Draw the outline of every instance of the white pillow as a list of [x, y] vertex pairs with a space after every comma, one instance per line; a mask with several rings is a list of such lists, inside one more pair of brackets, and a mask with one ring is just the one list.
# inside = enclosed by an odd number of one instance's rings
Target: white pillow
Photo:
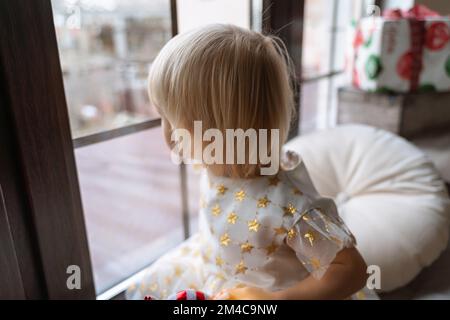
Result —
[[295, 138], [287, 144], [286, 148], [299, 152], [319, 193], [335, 199], [340, 210], [340, 214], [357, 239], [358, 248], [368, 265], [378, 265], [381, 269], [381, 291], [389, 291], [404, 285], [410, 281], [425, 267], [431, 264], [446, 247], [449, 233], [450, 202], [445, 186], [431, 162], [422, 152], [402, 138], [382, 130], [360, 125], [347, 125]]

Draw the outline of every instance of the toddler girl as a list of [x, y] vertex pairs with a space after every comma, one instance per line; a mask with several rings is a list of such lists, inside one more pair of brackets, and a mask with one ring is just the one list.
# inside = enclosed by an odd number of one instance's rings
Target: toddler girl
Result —
[[[349, 297], [364, 286], [366, 279], [366, 265], [355, 247], [355, 240], [339, 216], [333, 201], [319, 196], [299, 155], [292, 152], [282, 154], [278, 172], [269, 176], [262, 174], [266, 164], [260, 160], [250, 163], [248, 154], [256, 149], [248, 140], [245, 144], [246, 162], [204, 163], [199, 220], [199, 231], [179, 246], [166, 254], [146, 270], [139, 284], [130, 287], [127, 292], [127, 298], [142, 299], [146, 294], [162, 299], [178, 291], [190, 288], [202, 291], [217, 299], [343, 299]], [[230, 25], [212, 25], [173, 37], [161, 51], [151, 67], [149, 78], [149, 93], [151, 101], [161, 114], [163, 128], [168, 144], [173, 147], [172, 134], [178, 129], [194, 132], [194, 121], [202, 121], [202, 130], [217, 129], [225, 135], [226, 129], [278, 129], [280, 144], [273, 145], [273, 137], [261, 144], [270, 148], [269, 156], [281, 151], [280, 145], [287, 139], [293, 108], [293, 97], [290, 75], [290, 61], [282, 42], [278, 39]]]

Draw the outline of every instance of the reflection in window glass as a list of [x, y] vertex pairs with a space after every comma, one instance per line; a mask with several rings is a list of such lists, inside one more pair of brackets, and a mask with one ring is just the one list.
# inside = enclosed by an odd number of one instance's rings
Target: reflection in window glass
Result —
[[328, 72], [329, 58], [329, 52], [331, 36], [331, 22], [333, 3], [329, 0], [305, 0], [304, 16], [303, 37], [302, 70], [303, 77], [309, 77]]
[[[183, 234], [181, 214], [181, 201], [179, 167], [170, 161], [170, 152], [163, 139], [161, 127], [160, 127], [89, 146], [76, 149], [75, 153], [81, 190], [91, 256], [97, 292], [100, 293], [135, 273], [146, 266], [169, 248], [182, 241]], [[194, 175], [191, 184], [193, 190], [192, 195], [196, 197], [197, 179]], [[198, 197], [190, 202], [197, 203]]]
[[[347, 63], [349, 46], [351, 42], [352, 22], [369, 12], [374, 0], [305, 0], [305, 8], [302, 61], [302, 77], [306, 79], [327, 74], [331, 72], [344, 71]], [[348, 85], [348, 78], [344, 75], [340, 75], [302, 84], [301, 102], [300, 131], [304, 133], [335, 124], [337, 102], [337, 91], [340, 86]]]
[[129, 0], [125, 1], [113, 0], [52, 0], [53, 11], [61, 63], [73, 137], [77, 137], [157, 117], [155, 110], [149, 104], [146, 91], [146, 81], [149, 65], [161, 48], [171, 38], [170, 0]]
[[180, 33], [204, 25], [215, 23], [225, 23], [234, 24], [246, 28], [250, 28], [250, 0], [179, 0], [177, 3], [178, 27]]
[[[370, 0], [305, 0], [303, 44], [302, 69], [304, 79], [334, 71], [342, 70], [345, 66], [345, 56], [347, 40], [352, 22], [358, 19], [369, 10], [374, 1]], [[336, 36], [334, 46], [334, 52], [331, 52], [332, 46], [333, 36]], [[335, 20], [335, 26], [332, 25]]]

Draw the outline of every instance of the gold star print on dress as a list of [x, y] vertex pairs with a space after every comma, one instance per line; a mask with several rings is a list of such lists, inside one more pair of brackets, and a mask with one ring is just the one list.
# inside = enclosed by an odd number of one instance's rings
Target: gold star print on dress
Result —
[[247, 268], [242, 260], [241, 261], [240, 263], [236, 265], [235, 270], [235, 274], [242, 274], [246, 272], [248, 268]]
[[149, 288], [151, 292], [152, 291], [157, 291], [158, 289], [158, 284], [156, 283], [152, 283]]
[[[159, 284], [151, 294], [160, 299], [184, 289], [195, 287], [211, 296], [226, 288], [232, 288], [242, 282], [249, 286], [262, 287], [272, 291], [292, 286], [293, 282], [303, 280], [310, 274], [317, 278], [322, 277], [337, 253], [345, 247], [354, 245], [354, 241], [344, 223], [339, 217], [334, 203], [316, 193], [303, 165], [298, 169], [280, 170], [276, 176], [237, 179], [209, 174], [211, 187], [208, 187], [207, 175], [201, 179], [202, 185], [200, 192], [202, 201], [198, 216], [198, 231], [177, 248], [169, 251], [149, 268], [149, 276], [144, 276], [146, 292], [140, 292], [140, 281], [134, 290], [129, 290], [132, 298], [144, 298], [150, 284]], [[317, 204], [326, 209], [317, 210]]]
[[165, 283], [166, 285], [170, 285], [172, 282], [172, 278], [170, 276], [166, 276], [165, 279]]
[[315, 270], [316, 268], [316, 270], [321, 268], [321, 265], [320, 260], [314, 257], [310, 259], [310, 263], [313, 267]]
[[224, 260], [219, 256], [217, 256], [215, 260], [216, 265], [220, 267], [224, 264]]
[[237, 220], [237, 216], [235, 212], [231, 212], [228, 216], [227, 218], [227, 222], [230, 224], [235, 224]]
[[314, 244], [314, 242], [316, 238], [315, 233], [314, 231], [310, 230], [304, 234], [304, 238], [308, 240], [310, 245], [311, 245], [311, 248]]
[[235, 193], [235, 200], [238, 201], [243, 201], [245, 198], [246, 194], [244, 190], [241, 190]]
[[285, 207], [283, 207], [284, 213], [290, 215], [294, 215], [297, 211], [297, 209], [290, 203]]
[[277, 227], [279, 228], [274, 228], [275, 234], [276, 235], [282, 235], [286, 234], [287, 230], [283, 227]]
[[270, 202], [270, 200], [265, 196], [262, 198], [258, 199], [258, 202], [257, 207], [259, 208], [263, 208], [267, 207]]
[[217, 195], [223, 195], [227, 192], [228, 188], [226, 187], [222, 184], [221, 184], [217, 186]]
[[248, 230], [250, 231], [257, 232], [260, 226], [260, 225], [257, 219], [255, 219], [248, 222]]
[[251, 253], [252, 249], [255, 247], [249, 243], [248, 244], [248, 240], [246, 243], [241, 244], [241, 252], [244, 253]]
[[217, 203], [211, 210], [213, 215], [216, 216], [220, 215], [221, 211], [221, 209], [219, 205]]
[[225, 233], [225, 234], [221, 236], [220, 241], [221, 245], [224, 246], [228, 246], [231, 241], [230, 237], [229, 237], [228, 233]]
[[182, 273], [182, 268], [178, 265], [176, 265], [174, 269], [174, 274], [176, 277], [180, 277]]
[[295, 228], [294, 230], [293, 228], [289, 230], [287, 234], [288, 240], [290, 240], [296, 237], [297, 233], [296, 234]]
[[276, 251], [278, 247], [278, 245], [276, 245], [276, 244], [272, 242], [272, 244], [271, 244], [265, 248], [268, 256], [269, 255], [270, 255]]

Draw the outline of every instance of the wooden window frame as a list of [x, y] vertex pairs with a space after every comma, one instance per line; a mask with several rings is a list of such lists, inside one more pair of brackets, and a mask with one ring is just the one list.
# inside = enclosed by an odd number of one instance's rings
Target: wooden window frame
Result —
[[[14, 190], [12, 186], [7, 186], [4, 190], [5, 206], [11, 232], [10, 233], [21, 276], [32, 272], [38, 281], [36, 291], [23, 291], [22, 298], [75, 299], [95, 299], [95, 292], [73, 149], [54, 25], [51, 5], [49, 0], [36, 1], [17, 0], [0, 2], [0, 61], [2, 68], [2, 91], [5, 98], [2, 102], [9, 126], [8, 134], [14, 142], [9, 153], [19, 167], [13, 177], [15, 183], [22, 186], [21, 190]], [[67, 268], [71, 265], [78, 265], [81, 271], [81, 289], [68, 290], [66, 283], [68, 277]], [[25, 288], [29, 285], [30, 278], [22, 276], [15, 280], [17, 286]], [[25, 233], [29, 239], [26, 249], [20, 247], [21, 238]], [[19, 202], [24, 207], [20, 209], [11, 209], [10, 200]], [[29, 266], [19, 262], [26, 261], [27, 256], [33, 257], [33, 263]], [[24, 213], [23, 220], [18, 222], [17, 215]], [[6, 275], [1, 273], [0, 277], [5, 280]], [[7, 298], [9, 292], [2, 292]]]
[[300, 113], [300, 101], [301, 85], [302, 63], [303, 30], [304, 8], [305, 0], [263, 0], [262, 13], [262, 31], [266, 34], [272, 34], [278, 36], [284, 43], [295, 67], [293, 83], [295, 104], [296, 112], [292, 121], [289, 136], [289, 140], [299, 134]]

